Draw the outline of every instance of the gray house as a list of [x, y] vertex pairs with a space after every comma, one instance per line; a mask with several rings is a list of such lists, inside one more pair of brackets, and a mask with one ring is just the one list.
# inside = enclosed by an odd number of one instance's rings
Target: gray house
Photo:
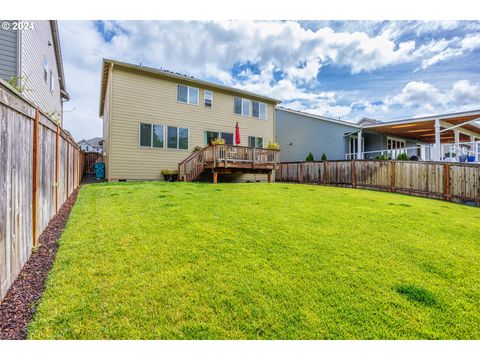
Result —
[[83, 139], [77, 143], [80, 147], [82, 151], [87, 152], [95, 152], [101, 154], [102, 154], [102, 149], [103, 139], [100, 137], [94, 137], [96, 138], [87, 139]]
[[281, 161], [304, 161], [310, 152], [314, 155], [314, 160], [320, 160], [323, 153], [330, 160], [361, 159], [394, 159], [402, 155], [414, 160], [437, 161], [463, 161], [478, 162], [480, 158], [480, 110], [418, 118], [390, 121], [382, 121], [366, 118], [354, 123], [324, 117], [281, 107], [276, 107], [276, 139], [281, 148]]
[[[62, 125], [63, 113], [63, 102], [69, 100], [69, 95], [66, 90], [63, 67], [58, 27], [57, 22], [44, 20], [36, 21], [24, 20], [0, 21], [10, 25], [0, 28], [0, 78], [6, 81], [16, 81], [16, 88], [21, 89], [22, 95], [35, 104], [44, 112], [50, 115], [54, 119], [58, 119]], [[22, 22], [22, 30], [17, 30], [20, 26], [18, 22]]]

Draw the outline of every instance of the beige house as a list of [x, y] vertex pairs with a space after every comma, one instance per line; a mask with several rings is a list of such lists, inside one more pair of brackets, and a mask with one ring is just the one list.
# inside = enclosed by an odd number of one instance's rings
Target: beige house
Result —
[[[161, 180], [161, 169], [178, 169], [178, 164], [191, 155], [195, 146], [206, 147], [212, 138], [223, 138], [227, 144], [233, 144], [235, 140], [235, 126], [238, 121], [241, 137], [241, 146], [264, 148], [269, 141], [275, 141], [275, 107], [280, 101], [245, 91], [208, 82], [172, 72], [105, 59], [103, 63], [100, 102], [100, 115], [103, 119], [103, 148], [106, 166], [106, 177], [109, 181], [128, 180]], [[236, 176], [238, 180], [263, 180], [267, 177], [262, 174]]]

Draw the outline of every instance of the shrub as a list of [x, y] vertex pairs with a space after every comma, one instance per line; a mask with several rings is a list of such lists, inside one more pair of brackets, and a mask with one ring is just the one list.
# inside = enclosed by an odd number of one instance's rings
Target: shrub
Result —
[[323, 161], [327, 161], [327, 157], [325, 153], [323, 153], [321, 157], [322, 162]]
[[280, 150], [280, 145], [277, 143], [276, 143], [269, 141], [266, 147], [267, 149], [272, 150]]
[[391, 159], [390, 155], [383, 154], [381, 155], [377, 155], [375, 158], [375, 160], [391, 160]]
[[314, 161], [314, 157], [312, 153], [310, 152], [306, 158], [305, 161], [310, 162]]
[[177, 170], [166, 169], [162, 169], [164, 170], [161, 170], [161, 174], [164, 175], [173, 175], [177, 174]]
[[409, 158], [407, 154], [405, 153], [402, 153], [398, 154], [398, 155], [396, 159], [399, 160], [409, 160]]

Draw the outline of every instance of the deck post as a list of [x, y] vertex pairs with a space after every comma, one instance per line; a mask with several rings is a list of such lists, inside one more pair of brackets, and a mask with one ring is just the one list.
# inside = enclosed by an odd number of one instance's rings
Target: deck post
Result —
[[213, 173], [213, 184], [217, 184], [218, 182], [218, 173], [219, 172], [215, 171]]
[[358, 130], [357, 141], [357, 159], [361, 160], [362, 158], [363, 160], [362, 142], [362, 130], [360, 130], [359, 132]]

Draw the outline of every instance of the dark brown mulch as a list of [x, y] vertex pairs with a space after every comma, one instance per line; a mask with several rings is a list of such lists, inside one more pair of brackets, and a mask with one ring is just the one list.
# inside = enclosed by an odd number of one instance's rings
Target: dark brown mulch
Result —
[[56, 255], [58, 246], [57, 242], [63, 232], [67, 222], [69, 215], [77, 197], [78, 190], [75, 190], [60, 209], [56, 216], [52, 218], [48, 225], [39, 238], [39, 245], [36, 251], [32, 255], [9, 290], [3, 301], [0, 305], [0, 339], [7, 340], [25, 339], [27, 335], [27, 327], [35, 312], [39, 301], [45, 288], [45, 283], [47, 275], [51, 268]]

